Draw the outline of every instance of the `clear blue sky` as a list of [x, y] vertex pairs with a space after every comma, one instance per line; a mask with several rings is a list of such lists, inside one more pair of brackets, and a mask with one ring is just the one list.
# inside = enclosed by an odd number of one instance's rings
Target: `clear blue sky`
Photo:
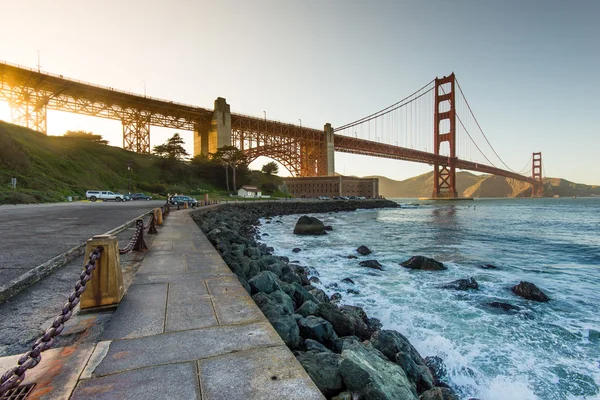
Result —
[[[600, 1], [508, 1], [474, 0], [448, 1], [159, 1], [60, 1], [30, 0], [21, 2], [1, 0], [0, 59], [35, 68], [39, 49], [42, 70], [116, 88], [142, 93], [152, 96], [212, 108], [216, 97], [225, 97], [234, 112], [280, 120], [321, 129], [327, 121], [338, 127], [397, 101], [436, 77], [455, 72], [482, 126], [497, 151], [513, 169], [521, 169], [533, 151], [543, 151], [545, 174], [588, 184], [600, 184], [596, 171], [597, 152], [600, 148], [598, 78], [600, 70]], [[425, 165], [336, 153], [336, 172], [357, 175], [377, 174], [402, 179], [431, 170]], [[60, 134], [69, 128], [99, 132], [117, 146], [122, 143], [120, 122], [50, 112], [49, 133]], [[175, 131], [151, 128], [152, 146], [163, 142]], [[9, 119], [8, 105], [0, 102], [0, 119]], [[190, 152], [193, 134], [181, 131]]]

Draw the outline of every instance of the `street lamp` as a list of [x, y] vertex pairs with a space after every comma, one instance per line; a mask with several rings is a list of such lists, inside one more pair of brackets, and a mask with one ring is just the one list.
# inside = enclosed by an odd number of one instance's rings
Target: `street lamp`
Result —
[[130, 159], [127, 163], [127, 168], [129, 173], [129, 177], [128, 190], [129, 194], [131, 194], [131, 180], [133, 161], [131, 160]]

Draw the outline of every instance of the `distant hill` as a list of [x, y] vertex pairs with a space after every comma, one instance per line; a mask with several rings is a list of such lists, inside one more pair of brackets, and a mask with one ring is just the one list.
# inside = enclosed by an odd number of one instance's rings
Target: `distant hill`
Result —
[[[527, 183], [508, 178], [490, 175], [477, 175], [464, 171], [460, 171], [456, 173], [457, 185], [457, 190], [460, 196], [485, 198], [531, 197], [531, 186]], [[388, 198], [407, 198], [430, 197], [433, 189], [433, 171], [401, 181], [394, 180], [381, 176], [369, 176], [369, 178], [379, 178], [379, 193]], [[600, 195], [600, 186], [594, 185], [577, 184], [560, 178], [546, 178], [545, 182], [544, 197], [558, 196], [562, 197]]]
[[[394, 180], [381, 176], [369, 176], [369, 178], [379, 178], [379, 191], [382, 196], [389, 198], [407, 198], [430, 197], [433, 189], [433, 171], [401, 181]], [[488, 175], [477, 175], [464, 171], [459, 171], [456, 175], [458, 192], [461, 193], [481, 181], [485, 179]]]

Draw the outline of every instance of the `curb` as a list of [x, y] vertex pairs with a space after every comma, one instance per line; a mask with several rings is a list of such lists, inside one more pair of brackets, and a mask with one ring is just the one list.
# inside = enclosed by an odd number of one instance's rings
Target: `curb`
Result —
[[[0, 285], [0, 304], [37, 282], [57, 269], [62, 267], [76, 258], [84, 254], [85, 250], [85, 242], [55, 257], [12, 280], [5, 285]], [[126, 229], [138, 219], [142, 218], [151, 212], [147, 212], [103, 234], [108, 235], [118, 234]]]

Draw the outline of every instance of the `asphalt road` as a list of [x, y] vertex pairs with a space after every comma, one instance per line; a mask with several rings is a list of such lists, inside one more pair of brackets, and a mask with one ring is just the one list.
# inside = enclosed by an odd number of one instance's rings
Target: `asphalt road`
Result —
[[63, 253], [84, 242], [92, 236], [105, 233], [142, 214], [165, 203], [161, 199], [152, 201], [108, 202], [82, 202], [33, 205], [0, 205], [0, 286], [56, 256]]

